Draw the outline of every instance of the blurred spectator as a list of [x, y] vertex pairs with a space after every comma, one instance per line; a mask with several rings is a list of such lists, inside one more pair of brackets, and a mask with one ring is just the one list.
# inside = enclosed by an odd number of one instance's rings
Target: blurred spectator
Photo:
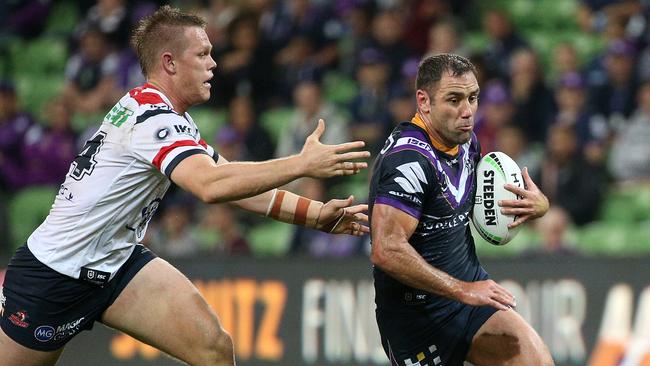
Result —
[[339, 43], [339, 69], [348, 76], [352, 77], [357, 66], [356, 56], [364, 49], [370, 46], [370, 33], [372, 18], [372, 7], [370, 2], [363, 4], [354, 0], [339, 0], [337, 9], [343, 21], [343, 34]]
[[118, 53], [118, 65], [116, 71], [116, 89], [115, 87], [116, 94], [112, 99], [120, 99], [126, 91], [138, 86], [143, 85], [146, 81], [143, 74], [137, 57], [131, 48], [125, 48]]
[[630, 119], [619, 132], [612, 146], [609, 164], [609, 169], [617, 182], [650, 182], [650, 81], [646, 81], [640, 88], [638, 94], [638, 107]]
[[248, 255], [251, 251], [243, 229], [233, 208], [227, 204], [214, 204], [212, 205], [204, 205], [196, 231], [195, 229], [196, 238], [202, 251], [206, 253], [216, 253], [227, 256], [236, 255]]
[[501, 82], [495, 80], [488, 83], [485, 90], [481, 96], [481, 113], [476, 122], [475, 132], [480, 143], [481, 149], [484, 154], [488, 152], [495, 151], [497, 138], [502, 128], [512, 123], [512, 119], [514, 114], [514, 109], [507, 90]]
[[591, 163], [595, 165], [599, 165], [603, 162], [609, 131], [606, 121], [602, 116], [596, 116], [591, 112], [587, 103], [586, 86], [581, 75], [574, 72], [570, 72], [560, 76], [555, 93], [555, 99], [558, 106], [558, 113], [553, 122], [571, 126], [575, 130], [578, 141], [579, 149], [585, 158]]
[[[328, 257], [332, 258], [358, 255], [362, 253], [360, 246], [362, 242], [361, 238], [345, 235], [332, 235], [318, 230], [306, 228], [301, 226], [295, 226], [291, 241], [290, 253], [294, 255], [306, 255], [314, 257]], [[298, 181], [298, 193], [305, 197], [316, 200], [325, 201], [325, 187], [322, 181], [310, 178], [303, 178]]]
[[519, 36], [511, 22], [504, 11], [498, 10], [489, 10], [483, 17], [483, 29], [490, 39], [487, 49], [484, 55], [486, 62], [488, 78], [504, 78], [508, 75], [509, 67], [508, 63], [515, 50], [527, 47], [526, 42]]
[[443, 53], [452, 53], [467, 56], [469, 52], [462, 44], [462, 38], [457, 25], [452, 18], [446, 18], [439, 21], [432, 25], [428, 32], [428, 45], [425, 57], [428, 56]]
[[[403, 35], [403, 30], [404, 20], [399, 12], [395, 10], [390, 9], [381, 11], [373, 17], [372, 30], [371, 46], [383, 55], [384, 60], [388, 67], [388, 74], [391, 82], [395, 82], [400, 76], [400, 71], [403, 64], [409, 57], [413, 56], [413, 52], [407, 47]], [[358, 56], [359, 68], [363, 63], [364, 53], [367, 49], [363, 49]]]
[[628, 41], [619, 39], [610, 43], [604, 61], [606, 80], [599, 85], [595, 85], [591, 90], [591, 104], [595, 112], [609, 118], [611, 123], [616, 125], [616, 121], [629, 117], [634, 109], [637, 84], [637, 80], [635, 76], [635, 63], [636, 49], [634, 45]]
[[413, 92], [417, 75], [417, 71], [419, 64], [419, 58], [408, 58], [401, 67], [401, 76], [397, 83], [392, 84], [389, 91], [388, 109], [389, 113], [389, 120], [394, 126], [404, 121], [410, 121], [416, 112], [416, 105], [413, 99]]
[[97, 28], [89, 28], [81, 36], [79, 51], [70, 58], [66, 66], [66, 85], [63, 93], [64, 97], [74, 111], [84, 114], [93, 114], [101, 112], [113, 101], [113, 97], [118, 93], [117, 80], [117, 73], [119, 62], [117, 55], [107, 41], [104, 34]]
[[373, 153], [378, 152], [383, 144], [385, 135], [394, 122], [390, 120], [390, 115], [386, 109], [389, 97], [389, 78], [390, 68], [387, 58], [378, 49], [368, 48], [362, 51], [359, 58], [360, 64], [357, 72], [358, 94], [351, 103], [352, 121], [350, 128], [354, 139], [366, 141], [366, 148]]
[[515, 106], [515, 114], [514, 119], [522, 128], [526, 133], [527, 140], [533, 143], [541, 143], [545, 140], [547, 126], [555, 114], [556, 107], [554, 102], [552, 93], [545, 84], [542, 70], [537, 56], [532, 50], [526, 49], [519, 49], [513, 53], [510, 62], [510, 94]]
[[566, 42], [560, 42], [553, 49], [553, 61], [550, 66], [551, 79], [555, 81], [562, 75], [569, 73], [580, 73], [581, 69], [581, 64], [579, 56], [576, 49], [572, 43]]
[[294, 91], [294, 102], [295, 108], [293, 112], [292, 117], [284, 127], [280, 135], [276, 149], [275, 156], [287, 156], [301, 152], [306, 137], [310, 135], [315, 129], [319, 119], [324, 119], [326, 124], [325, 132], [320, 140], [326, 144], [337, 144], [350, 140], [347, 124], [334, 105], [327, 102], [322, 98], [322, 93], [319, 84], [311, 81], [304, 81], [297, 85]]
[[538, 176], [542, 152], [531, 147], [526, 140], [525, 135], [519, 126], [514, 124], [510, 124], [502, 127], [496, 137], [495, 151], [500, 151], [511, 157], [521, 169], [527, 167], [530, 176]]
[[252, 14], [241, 14], [231, 22], [228, 28], [228, 42], [225, 49], [213, 49], [213, 56], [218, 65], [214, 71], [215, 75], [211, 82], [213, 85], [211, 102], [216, 105], [225, 106], [237, 95], [250, 95], [258, 106], [263, 103], [274, 93], [275, 80], [272, 76], [273, 65], [271, 61], [272, 55], [269, 46], [260, 42], [257, 20]]
[[606, 184], [604, 173], [586, 162], [578, 150], [578, 142], [573, 127], [557, 124], [550, 127], [548, 138], [546, 142], [546, 152], [540, 168], [539, 177], [532, 177], [548, 198], [552, 206], [557, 206], [565, 210], [576, 225], [583, 225], [595, 219], [601, 204]]
[[284, 101], [290, 103], [292, 91], [304, 80], [321, 80], [324, 71], [317, 59], [314, 46], [308, 37], [297, 35], [290, 40], [288, 45], [278, 52], [275, 58], [275, 62], [278, 68], [277, 74], [282, 76], [279, 82], [279, 91], [283, 96]]
[[26, 38], [32, 38], [38, 36], [43, 30], [47, 22], [47, 18], [51, 8], [52, 0], [25, 0], [23, 1], [1, 1], [0, 8], [0, 36], [6, 33]]
[[535, 221], [535, 229], [540, 234], [541, 240], [540, 246], [524, 252], [523, 256], [531, 257], [546, 256], [569, 256], [579, 254], [572, 243], [567, 242], [567, 228], [571, 225], [571, 221], [568, 215], [563, 209], [556, 206], [551, 206], [548, 212], [542, 217]]
[[228, 40], [227, 28], [230, 24], [241, 12], [240, 6], [231, 0], [209, 0], [207, 6], [200, 11], [200, 15], [206, 19], [206, 33], [212, 44], [214, 49], [218, 50], [223, 49], [227, 46]]
[[275, 147], [271, 137], [267, 130], [258, 121], [252, 99], [246, 96], [237, 96], [231, 102], [228, 110], [229, 124], [237, 135], [239, 140], [243, 145], [243, 150], [241, 155], [234, 160], [255, 161], [261, 161], [271, 159], [274, 155]]
[[18, 189], [22, 186], [24, 173], [24, 161], [22, 153], [22, 149], [24, 145], [26, 132], [35, 124], [33, 118], [27, 113], [23, 112], [19, 109], [15, 87], [12, 82], [5, 80], [0, 82], [0, 190], [11, 191]]
[[90, 8], [77, 26], [75, 33], [79, 39], [83, 38], [85, 33], [90, 29], [97, 29], [105, 36], [107, 41], [113, 46], [119, 49], [128, 47], [129, 31], [130, 27], [126, 3], [124, 0], [97, 0], [95, 5]]
[[228, 124], [221, 127], [218, 131], [215, 137], [216, 148], [218, 151], [220, 156], [224, 157], [227, 161], [237, 161], [246, 154], [246, 148], [243, 143], [242, 136], [230, 125]]
[[146, 244], [160, 256], [164, 258], [177, 258], [188, 257], [199, 254], [201, 251], [200, 242], [193, 231], [191, 223], [191, 214], [194, 210], [189, 199], [181, 195], [170, 196], [164, 203], [164, 206], [159, 219], [151, 228], [151, 232], [147, 239]]
[[436, 24], [440, 24], [442, 19], [450, 14], [450, 7], [448, 1], [442, 0], [416, 0], [411, 2], [408, 11], [408, 15], [405, 24], [404, 40], [409, 45], [410, 49], [419, 55], [422, 55], [431, 51], [431, 32]]
[[53, 185], [57, 186], [62, 183], [71, 163], [77, 154], [76, 135], [71, 127], [71, 111], [62, 98], [58, 97], [51, 100], [44, 106], [45, 126], [37, 124], [32, 126], [25, 135], [25, 140], [22, 152], [24, 160], [23, 167], [23, 186], [34, 185]]
[[413, 97], [413, 93], [411, 89], [400, 88], [400, 89], [391, 91], [388, 107], [391, 119], [394, 125], [396, 125], [402, 122], [411, 120], [416, 112], [416, 106]]
[[623, 29], [628, 20], [632, 15], [640, 12], [643, 10], [641, 1], [596, 0], [581, 0], [578, 8], [576, 20], [578, 24], [584, 32], [590, 33], [594, 32], [598, 33], [605, 32], [608, 30], [612, 31], [612, 25], [616, 25]]

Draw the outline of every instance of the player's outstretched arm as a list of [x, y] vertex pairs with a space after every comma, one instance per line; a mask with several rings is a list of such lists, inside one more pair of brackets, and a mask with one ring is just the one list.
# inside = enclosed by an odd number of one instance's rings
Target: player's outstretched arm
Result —
[[275, 189], [253, 197], [232, 202], [237, 206], [248, 211], [267, 216], [279, 221], [308, 227], [335, 234], [346, 234], [360, 236], [369, 233], [367, 211], [367, 204], [352, 205], [355, 197], [351, 196], [346, 199], [334, 199], [324, 203], [297, 195], [288, 191]]
[[510, 184], [506, 184], [505, 188], [521, 197], [521, 199], [515, 200], [503, 200], [498, 203], [503, 214], [518, 216], [517, 220], [507, 226], [512, 228], [520, 225], [527, 221], [543, 216], [549, 210], [549, 202], [547, 198], [541, 191], [533, 181], [529, 175], [527, 167], [522, 168], [522, 176], [524, 180], [526, 189], [523, 189]]
[[171, 173], [171, 180], [184, 189], [192, 193], [204, 202], [212, 203], [229, 201], [253, 196], [288, 183], [300, 177], [324, 178], [345, 175], [352, 175], [367, 167], [367, 163], [355, 161], [370, 157], [369, 151], [356, 151], [365, 145], [362, 141], [351, 142], [335, 145], [322, 144], [319, 140], [325, 128], [324, 120], [320, 120], [317, 129], [307, 138], [301, 153], [293, 156], [261, 162], [231, 162], [217, 165], [209, 156], [202, 154], [196, 154], [183, 159]]
[[492, 280], [473, 282], [464, 282], [430, 265], [420, 255], [408, 242], [418, 224], [418, 220], [404, 212], [388, 205], [375, 204], [372, 215], [372, 226], [371, 230], [372, 242], [371, 261], [394, 278], [406, 285], [439, 295], [471, 305], [480, 306], [487, 305], [492, 306], [500, 310], [507, 310], [515, 305], [514, 297], [504, 288]]

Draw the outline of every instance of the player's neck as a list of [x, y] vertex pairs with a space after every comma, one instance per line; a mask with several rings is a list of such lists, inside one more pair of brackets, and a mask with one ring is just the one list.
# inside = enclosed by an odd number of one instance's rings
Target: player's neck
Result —
[[184, 105], [175, 95], [171, 90], [174, 90], [169, 87], [162, 82], [158, 80], [154, 79], [150, 79], [146, 82], [151, 85], [156, 89], [162, 93], [168, 98], [172, 108], [177, 114], [183, 115], [188, 108], [189, 107], [184, 107]]
[[458, 145], [451, 147], [447, 146], [438, 135], [438, 134], [433, 132], [425, 122], [420, 113], [416, 112], [415, 116], [412, 118], [411, 122], [426, 131], [432, 144], [434, 148], [449, 155], [454, 156], [458, 153], [459, 148]]

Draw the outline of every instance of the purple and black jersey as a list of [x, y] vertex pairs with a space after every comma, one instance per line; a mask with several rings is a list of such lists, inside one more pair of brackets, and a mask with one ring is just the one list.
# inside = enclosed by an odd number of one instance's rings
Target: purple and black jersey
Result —
[[[370, 218], [375, 204], [387, 204], [418, 219], [419, 223], [409, 242], [429, 264], [463, 281], [475, 281], [487, 278], [487, 274], [481, 267], [475, 252], [474, 242], [470, 232], [469, 222], [475, 188], [475, 168], [480, 158], [480, 146], [473, 132], [469, 142], [460, 146], [456, 156], [451, 156], [434, 148], [426, 132], [415, 124], [406, 122], [397, 126], [387, 140], [376, 161], [372, 178], [369, 197]], [[379, 268], [374, 267], [377, 309], [390, 310], [405, 303], [425, 305], [431, 316], [445, 318], [459, 309], [461, 304], [455, 301], [406, 286], [391, 277]]]

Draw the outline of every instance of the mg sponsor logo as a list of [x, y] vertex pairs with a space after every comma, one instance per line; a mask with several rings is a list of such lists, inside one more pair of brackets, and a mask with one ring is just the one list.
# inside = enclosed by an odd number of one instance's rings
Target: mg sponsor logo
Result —
[[35, 338], [41, 342], [47, 342], [51, 340], [58, 340], [73, 336], [75, 334], [79, 331], [80, 324], [86, 317], [82, 317], [78, 319], [68, 323], [54, 327], [47, 325], [37, 327], [34, 333]]
[[77, 331], [81, 322], [83, 321], [85, 317], [83, 317], [71, 322], [67, 323], [63, 325], [61, 325], [56, 328], [56, 332], [57, 334], [65, 332], [73, 331], [73, 333]]
[[54, 337], [55, 333], [55, 329], [51, 326], [47, 325], [43, 325], [36, 328], [34, 335], [37, 340], [41, 342], [45, 342], [49, 341]]

